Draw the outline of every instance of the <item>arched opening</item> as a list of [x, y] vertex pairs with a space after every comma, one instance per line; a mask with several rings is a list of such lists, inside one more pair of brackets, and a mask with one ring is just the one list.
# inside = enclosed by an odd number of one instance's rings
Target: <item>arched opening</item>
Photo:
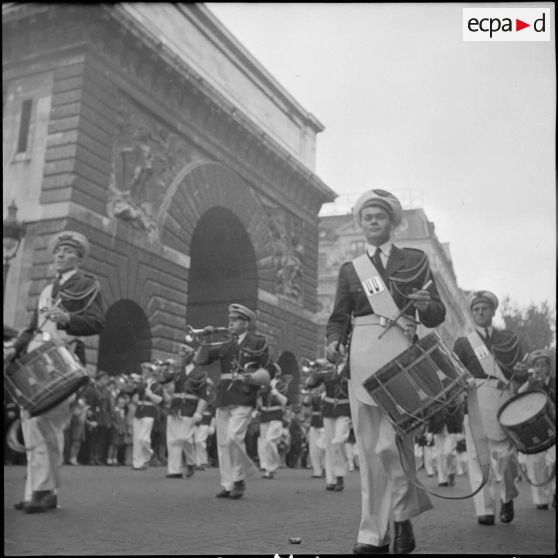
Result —
[[288, 401], [293, 407], [297, 407], [300, 402], [301, 381], [299, 365], [296, 358], [293, 353], [285, 350], [280, 356], [277, 362], [281, 368], [283, 376], [291, 375], [292, 379], [289, 384], [287, 393]]
[[193, 232], [190, 247], [191, 265], [189, 279], [187, 314], [187, 323], [198, 329], [206, 325], [226, 326], [228, 305], [235, 302], [245, 305], [253, 310], [257, 309], [257, 297], [258, 277], [255, 253], [248, 234], [242, 222], [231, 210], [221, 207], [212, 207], [201, 216]]
[[123, 373], [140, 372], [140, 363], [151, 360], [151, 333], [149, 321], [143, 309], [136, 303], [130, 300], [119, 300], [110, 307], [106, 313], [105, 326], [100, 336], [99, 348], [98, 369], [102, 369], [112, 375]]

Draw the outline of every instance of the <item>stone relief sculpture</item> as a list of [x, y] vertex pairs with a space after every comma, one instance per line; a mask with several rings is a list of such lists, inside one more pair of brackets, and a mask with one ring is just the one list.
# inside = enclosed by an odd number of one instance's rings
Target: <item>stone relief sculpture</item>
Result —
[[117, 125], [117, 131], [113, 151], [113, 161], [109, 190], [108, 211], [111, 216], [125, 221], [134, 227], [145, 232], [152, 239], [158, 239], [159, 231], [156, 216], [166, 190], [175, 175], [187, 162], [187, 148], [186, 144], [159, 124], [127, 103], [122, 98]]
[[268, 210], [268, 216], [270, 224], [269, 228], [271, 239], [273, 264], [275, 273], [275, 293], [288, 297], [295, 301], [301, 300], [302, 296], [303, 264], [304, 248], [298, 236], [289, 222], [286, 213], [277, 209], [273, 211]]

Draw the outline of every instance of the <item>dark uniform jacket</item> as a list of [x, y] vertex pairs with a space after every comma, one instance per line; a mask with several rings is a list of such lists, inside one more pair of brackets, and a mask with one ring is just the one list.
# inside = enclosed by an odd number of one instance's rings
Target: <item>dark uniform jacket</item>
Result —
[[[162, 382], [165, 383], [171, 379], [174, 379], [174, 391], [169, 410], [169, 415], [179, 415], [185, 417], [192, 417], [196, 411], [199, 399], [207, 400], [207, 374], [199, 367], [194, 367], [188, 374], [184, 366], [180, 371], [167, 378], [163, 378]], [[188, 395], [188, 398], [181, 397], [181, 395]]]
[[[254, 363], [258, 367], [266, 367], [269, 363], [269, 354], [266, 339], [259, 334], [248, 332], [239, 344], [234, 340], [219, 347], [211, 348], [208, 353], [197, 360], [198, 364], [209, 364], [219, 359], [221, 374], [228, 374], [241, 372], [247, 363]], [[216, 408], [232, 405], [256, 406], [257, 397], [259, 389], [258, 385], [251, 385], [239, 380], [221, 378], [217, 389]]]
[[[428, 328], [434, 328], [444, 321], [446, 311], [438, 293], [430, 268], [427, 256], [423, 251], [409, 248], [399, 248], [393, 245], [386, 266], [386, 273], [384, 279], [397, 306], [400, 310], [408, 301], [407, 295], [412, 293], [413, 288], [420, 290], [431, 277], [434, 282], [429, 289], [432, 300], [430, 307], [425, 312], [419, 312], [420, 321]], [[327, 344], [339, 340], [345, 331], [348, 316], [362, 316], [372, 314], [373, 311], [352, 262], [345, 262], [339, 271], [334, 309], [328, 321], [326, 330]], [[412, 305], [405, 313], [414, 318], [416, 309]]]
[[317, 387], [323, 383], [325, 387], [325, 397], [322, 403], [322, 416], [325, 418], [336, 418], [342, 416], [350, 416], [350, 409], [348, 391], [348, 381], [345, 375], [338, 375], [330, 376], [326, 374], [314, 374], [309, 379], [307, 384], [309, 388], [313, 388]]
[[[71, 336], [89, 336], [99, 334], [104, 327], [105, 319], [104, 306], [97, 278], [78, 270], [62, 284], [58, 294], [61, 299], [60, 307], [71, 315], [68, 325], [57, 324], [57, 328], [65, 331]], [[18, 355], [23, 352], [38, 330], [39, 325], [38, 309], [35, 309], [30, 325], [17, 339], [14, 346]], [[85, 364], [85, 349], [82, 342], [78, 341], [74, 350], [80, 360]]]
[[[523, 359], [523, 351], [519, 340], [516, 334], [510, 331], [493, 328], [490, 340], [491, 341], [487, 343], [482, 334], [480, 335], [484, 343], [493, 355], [502, 372], [506, 379], [510, 379], [513, 373], [513, 369], [514, 365]], [[455, 340], [453, 351], [471, 374], [477, 378], [485, 378], [487, 377], [467, 337], [461, 337]], [[524, 381], [527, 377], [517, 373], [515, 377], [518, 381]]]
[[323, 427], [323, 423], [322, 408], [323, 402], [321, 396], [314, 394], [307, 398], [303, 401], [303, 405], [308, 406], [311, 408], [310, 424], [308, 425], [311, 427], [319, 428]]
[[200, 423], [200, 424], [209, 426], [213, 417], [215, 414], [215, 408], [213, 404], [208, 404], [208, 405], [202, 414], [202, 419]]
[[275, 395], [271, 394], [271, 390], [267, 389], [260, 392], [261, 402], [260, 410], [261, 412], [260, 423], [266, 423], [275, 420], [282, 421], [283, 417], [283, 407], [280, 401]]
[[[135, 418], [153, 417], [155, 419], [158, 415], [158, 404], [155, 404], [145, 393], [145, 387], [141, 386], [137, 390], [139, 398], [135, 412]], [[151, 386], [151, 390], [153, 394], [163, 397], [163, 386], [158, 382], [154, 382]]]

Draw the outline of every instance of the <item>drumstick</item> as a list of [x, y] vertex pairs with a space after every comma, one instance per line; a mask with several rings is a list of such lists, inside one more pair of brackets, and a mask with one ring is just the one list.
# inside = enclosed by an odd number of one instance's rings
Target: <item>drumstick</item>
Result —
[[[47, 314], [45, 318], [38, 328], [36, 329], [41, 330], [43, 330], [42, 329], [46, 323], [50, 318], [50, 317], [47, 310], [46, 314]], [[54, 305], [49, 309], [49, 311], [53, 309], [58, 307], [61, 301], [61, 297], [58, 297], [55, 301]]]
[[[398, 319], [402, 317], [408, 309], [414, 302], [414, 300], [410, 300], [393, 319], [391, 319], [389, 324], [382, 332], [378, 337], [380, 340], [390, 328], [396, 323]], [[421, 290], [427, 290], [432, 284], [432, 279], [428, 279], [430, 280], [423, 286]]]

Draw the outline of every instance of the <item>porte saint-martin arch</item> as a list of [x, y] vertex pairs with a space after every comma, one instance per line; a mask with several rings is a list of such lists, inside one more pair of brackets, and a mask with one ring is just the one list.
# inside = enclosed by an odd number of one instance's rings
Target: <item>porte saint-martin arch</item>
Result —
[[18, 207], [18, 218], [26, 223], [26, 235], [7, 276], [4, 322], [21, 330], [27, 323], [41, 289], [50, 275], [47, 239], [61, 229], [75, 229], [87, 235], [93, 247], [84, 268], [100, 278], [110, 320], [102, 336], [86, 340], [88, 367], [93, 371], [100, 366], [129, 373], [142, 359], [171, 356], [184, 338], [185, 326], [225, 325], [227, 304], [237, 300], [257, 310], [260, 331], [268, 337], [274, 358], [288, 354], [288, 372], [296, 376], [296, 362], [300, 357], [315, 358], [324, 348], [317, 320], [318, 214], [323, 203], [331, 202], [337, 195], [314, 174], [317, 135], [324, 127], [305, 109], [246, 51], [202, 4], [148, 4], [85, 5], [5, 3], [2, 8], [4, 47], [4, 211], [13, 199]]

